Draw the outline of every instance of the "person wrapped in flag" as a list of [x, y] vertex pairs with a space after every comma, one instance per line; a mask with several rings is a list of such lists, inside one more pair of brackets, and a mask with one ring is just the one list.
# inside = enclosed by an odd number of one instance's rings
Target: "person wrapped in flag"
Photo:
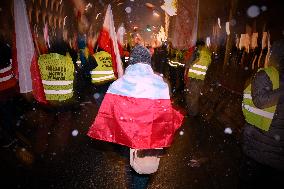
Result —
[[139, 154], [145, 150], [169, 147], [173, 140], [176, 130], [181, 126], [183, 119], [183, 115], [173, 108], [170, 99], [169, 89], [168, 85], [161, 76], [154, 73], [151, 64], [151, 56], [149, 50], [140, 45], [136, 45], [131, 53], [129, 61], [129, 65], [126, 69], [125, 74], [120, 78], [112, 83], [106, 94], [95, 120], [89, 130], [87, 135], [92, 138], [124, 145], [130, 148], [130, 163], [137, 173], [144, 174], [149, 174], [154, 172], [158, 169], [159, 157], [138, 158]]

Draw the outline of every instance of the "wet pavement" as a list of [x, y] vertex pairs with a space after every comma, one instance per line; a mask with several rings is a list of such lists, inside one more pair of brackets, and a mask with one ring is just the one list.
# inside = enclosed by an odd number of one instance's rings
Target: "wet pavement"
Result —
[[[74, 111], [70, 111], [57, 113], [44, 111], [36, 108], [32, 108], [19, 117], [18, 123], [20, 128], [17, 132], [17, 141], [10, 146], [5, 148], [1, 147], [1, 179], [3, 188], [98, 188], [102, 189], [115, 188], [127, 189], [127, 177], [125, 173], [128, 162], [126, 157], [121, 156], [117, 151], [117, 146], [99, 141], [92, 140], [85, 135], [98, 109], [95, 101], [87, 101]], [[191, 188], [195, 189], [202, 188], [236, 188], [238, 181], [238, 169], [240, 154], [237, 140], [233, 134], [225, 134], [223, 128], [212, 125], [203, 118], [189, 118], [187, 117], [183, 126], [177, 133], [172, 147], [167, 150], [167, 154], [162, 158], [158, 172], [152, 175], [150, 179], [150, 183], [148, 188]]]

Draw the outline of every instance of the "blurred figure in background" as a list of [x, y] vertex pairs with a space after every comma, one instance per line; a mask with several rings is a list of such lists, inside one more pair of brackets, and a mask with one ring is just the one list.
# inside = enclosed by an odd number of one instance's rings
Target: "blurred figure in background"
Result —
[[202, 40], [198, 40], [196, 43], [196, 48], [193, 54], [188, 62], [186, 63], [185, 68], [185, 73], [184, 73], [188, 78], [186, 84], [186, 97], [187, 109], [188, 115], [192, 116], [196, 116], [199, 112], [199, 97], [200, 97], [206, 75], [208, 68], [211, 63], [211, 53], [207, 47], [205, 46], [205, 42]]
[[97, 43], [95, 52], [92, 56], [92, 57], [87, 65], [86, 69], [86, 73], [87, 71], [89, 76], [89, 81], [95, 86], [93, 91], [96, 92], [93, 94], [98, 106], [100, 106], [102, 102], [107, 90], [110, 85], [116, 78], [114, 74], [112, 63], [112, 58], [110, 54], [99, 47]]
[[67, 144], [71, 130], [73, 127], [71, 120], [72, 120], [72, 115], [79, 107], [79, 101], [77, 91], [78, 91], [77, 86], [78, 85], [75, 71], [76, 52], [72, 51], [66, 42], [60, 37], [52, 41], [49, 53], [40, 55], [38, 61], [44, 92], [47, 104], [39, 104], [35, 109], [35, 111], [28, 112], [29, 116], [36, 116], [36, 121], [40, 124], [36, 131], [36, 135], [34, 140], [34, 151], [37, 155], [42, 154], [45, 152], [62, 152]]
[[15, 123], [13, 119], [15, 111], [14, 97], [16, 97], [19, 92], [17, 86], [17, 80], [13, 71], [12, 57], [11, 46], [5, 41], [7, 41], [1, 33], [0, 40], [0, 95], [0, 139], [2, 147], [9, 147], [15, 140], [15, 133], [13, 128]]

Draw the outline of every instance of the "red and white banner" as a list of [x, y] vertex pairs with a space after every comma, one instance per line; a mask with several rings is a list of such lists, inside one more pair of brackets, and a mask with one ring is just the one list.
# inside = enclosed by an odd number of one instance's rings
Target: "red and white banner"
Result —
[[26, 12], [26, 8], [25, 1], [23, 0], [14, 0], [14, 11], [15, 27], [16, 39], [17, 57], [18, 67], [20, 92], [23, 93], [27, 93], [32, 91], [32, 82], [30, 68], [33, 56], [35, 51], [34, 48], [33, 39], [31, 33], [28, 17]]
[[155, 74], [154, 73], [150, 65], [140, 63], [128, 66], [124, 75], [110, 86], [107, 92], [94, 122], [90, 128], [88, 134], [89, 137], [110, 142], [121, 144], [136, 149], [149, 149], [167, 147], [171, 146], [176, 130], [181, 126], [183, 119], [183, 115], [175, 109], [173, 107], [170, 98], [168, 85], [164, 82], [162, 77]]
[[117, 40], [117, 36], [115, 30], [112, 11], [110, 5], [108, 5], [103, 25], [103, 28], [102, 28], [98, 37], [98, 43], [99, 47], [111, 54], [112, 57], [113, 69], [116, 77], [120, 78], [123, 74], [123, 69], [120, 54], [119, 46]]
[[21, 93], [26, 93], [33, 92], [34, 97], [40, 102], [46, 103], [40, 74], [37, 62], [37, 58], [32, 35], [26, 9], [25, 0], [14, 0], [14, 5], [15, 37], [15, 43], [17, 56], [16, 58], [18, 65], [19, 88]]

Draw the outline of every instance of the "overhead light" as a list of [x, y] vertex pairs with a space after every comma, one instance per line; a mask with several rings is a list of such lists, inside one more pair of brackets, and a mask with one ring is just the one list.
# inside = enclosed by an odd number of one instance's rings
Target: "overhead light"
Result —
[[91, 3], [88, 3], [85, 8], [85, 12], [86, 11], [93, 6], [92, 5]]
[[160, 16], [157, 11], [153, 10], [153, 16], [159, 17]]
[[134, 26], [133, 29], [135, 31], [137, 31], [138, 27], [136, 26]]

